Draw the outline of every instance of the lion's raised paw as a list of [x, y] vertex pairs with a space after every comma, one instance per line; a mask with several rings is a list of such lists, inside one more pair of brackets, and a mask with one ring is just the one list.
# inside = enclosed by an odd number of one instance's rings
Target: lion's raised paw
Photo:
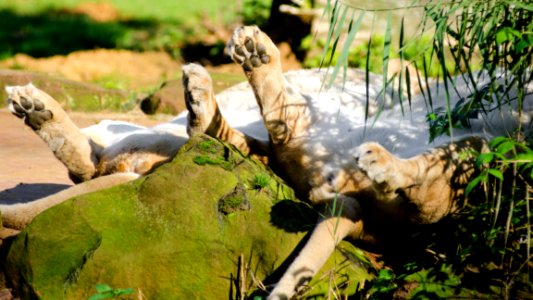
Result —
[[187, 133], [191, 136], [200, 133], [207, 133], [208, 128], [212, 125], [214, 119], [217, 114], [217, 106], [212, 86], [212, 80], [205, 68], [195, 64], [187, 64], [182, 67], [183, 75], [182, 79], [184, 90], [186, 108], [189, 112], [188, 116]]
[[395, 175], [393, 174], [394, 170], [394, 156], [383, 147], [377, 143], [369, 142], [360, 145], [356, 150], [354, 156], [358, 167], [372, 180], [377, 183], [382, 183], [389, 182]]
[[25, 86], [11, 87], [5, 87], [8, 95], [8, 106], [10, 111], [16, 116], [23, 119], [26, 124], [35, 130], [39, 130], [43, 124], [53, 118], [53, 114], [51, 110], [47, 109], [45, 103], [37, 98], [34, 92], [35, 88], [31, 83]]
[[232, 59], [237, 63], [242, 66], [244, 70], [248, 72], [254, 69], [270, 63], [274, 54], [277, 49], [270, 39], [256, 26], [244, 26], [235, 30], [231, 39], [228, 45], [228, 50]]

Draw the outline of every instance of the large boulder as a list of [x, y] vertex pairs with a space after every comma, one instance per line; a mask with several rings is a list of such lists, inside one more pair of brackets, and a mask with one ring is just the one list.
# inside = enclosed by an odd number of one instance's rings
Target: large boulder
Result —
[[[47, 299], [85, 299], [96, 293], [96, 284], [106, 284], [114, 288], [132, 288], [135, 294], [142, 294], [147, 299], [225, 299], [244, 291], [248, 296], [257, 288], [259, 279], [268, 284], [276, 281], [303, 243], [306, 234], [314, 225], [317, 215], [308, 205], [295, 198], [294, 193], [284, 182], [261, 164], [245, 157], [233, 147], [206, 136], [197, 136], [187, 143], [172, 162], [162, 166], [153, 173], [135, 181], [98, 192], [77, 197], [52, 208], [39, 215], [11, 244], [5, 264], [6, 272], [22, 299], [34, 298]], [[313, 294], [327, 293], [327, 289], [351, 293], [367, 275], [355, 262], [361, 253], [349, 243], [342, 243], [339, 250], [322, 270], [327, 276], [315, 276], [320, 279], [313, 286]], [[139, 295], [132, 294], [131, 298], [137, 299]]]

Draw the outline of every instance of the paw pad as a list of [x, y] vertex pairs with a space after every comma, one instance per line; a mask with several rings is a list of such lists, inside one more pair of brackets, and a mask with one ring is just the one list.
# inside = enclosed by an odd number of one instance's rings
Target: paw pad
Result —
[[45, 104], [38, 99], [26, 96], [19, 95], [18, 101], [14, 99], [15, 97], [8, 99], [9, 106], [12, 113], [16, 116], [24, 119], [25, 124], [29, 126], [35, 130], [39, 130], [43, 123], [52, 119], [53, 115], [51, 111], [45, 109]]
[[263, 65], [267, 64], [271, 61], [271, 57], [267, 52], [267, 48], [261, 40], [262, 36], [258, 28], [254, 27], [243, 27], [236, 30], [228, 46], [229, 51], [231, 56], [234, 61], [242, 66], [245, 71], [251, 71], [255, 68], [259, 68]]

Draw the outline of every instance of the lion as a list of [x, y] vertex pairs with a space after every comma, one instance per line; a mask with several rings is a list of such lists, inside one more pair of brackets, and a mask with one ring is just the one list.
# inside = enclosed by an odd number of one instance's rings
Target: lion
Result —
[[[170, 121], [150, 128], [122, 121], [105, 120], [95, 125], [80, 129], [72, 121], [56, 100], [30, 83], [23, 86], [6, 86], [8, 109], [19, 118], [44, 140], [57, 159], [65, 165], [72, 180], [78, 184], [56, 194], [28, 203], [0, 205], [4, 227], [20, 230], [30, 223], [36, 215], [48, 208], [75, 196], [109, 187], [132, 180], [149, 173], [159, 166], [171, 160], [190, 135], [205, 133], [236, 145], [242, 152], [267, 163], [269, 158], [269, 141], [268, 134], [261, 120], [259, 109], [252, 90], [246, 81], [215, 95], [212, 84], [212, 80], [206, 69], [197, 64], [187, 64], [182, 67], [185, 102], [188, 111], [180, 114]], [[310, 69], [287, 72], [283, 78], [291, 88], [310, 97], [321, 97], [325, 99], [336, 99], [345, 109], [353, 111], [355, 117], [364, 117], [366, 93], [361, 85], [364, 80], [364, 72], [350, 69], [347, 74], [353, 83], [344, 84], [340, 81], [327, 91], [319, 87], [324, 74], [323, 70]], [[376, 99], [381, 88], [381, 76], [373, 76], [369, 92], [372, 99]], [[371, 114], [378, 110], [374, 104], [369, 109]]]
[[[120, 124], [135, 127], [119, 138], [104, 136], [77, 129], [49, 96], [33, 87], [8, 88], [10, 110], [41, 136], [74, 177], [84, 181], [83, 186], [112, 175], [119, 181], [127, 181], [149, 172], [172, 157], [189, 135], [205, 133], [235, 145], [245, 153], [256, 156], [277, 166], [298, 194], [323, 211], [307, 243], [272, 290], [268, 299], [289, 299], [317, 273], [340, 241], [347, 238], [372, 244], [379, 244], [391, 234], [401, 233], [402, 224], [431, 224], [456, 211], [466, 185], [474, 174], [475, 153], [487, 152], [487, 140], [494, 136], [512, 134], [519, 128], [530, 132], [533, 104], [529, 96], [523, 104], [526, 111], [518, 116], [511, 105], [505, 105], [487, 114], [480, 114], [470, 120], [470, 128], [453, 130], [453, 136], [439, 136], [430, 144], [426, 119], [427, 111], [421, 96], [412, 100], [410, 110], [387, 99], [379, 100], [382, 83], [372, 84], [369, 90], [362, 83], [354, 88], [352, 97], [342, 98], [352, 91], [328, 93], [322, 90], [320, 80], [313, 92], [306, 91], [283, 75], [279, 51], [269, 37], [255, 25], [236, 28], [227, 46], [231, 59], [242, 67], [257, 103], [256, 107], [250, 109], [249, 103], [229, 98], [216, 101], [208, 73], [198, 65], [185, 66], [183, 81], [188, 112], [177, 117], [182, 122], [179, 130], [174, 127], [178, 122], [169, 122], [171, 130], [152, 132], [140, 140], [132, 132], [156, 130]], [[450, 96], [451, 106], [474, 89], [459, 77], [457, 81], [457, 94]], [[37, 213], [25, 211], [31, 217], [17, 224], [17, 216], [11, 222], [23, 228]], [[441, 95], [433, 101], [435, 106], [445, 106], [445, 97]], [[14, 216], [5, 206], [0, 206], [4, 219]], [[177, 138], [170, 140], [160, 139], [159, 134], [170, 134]], [[488, 79], [479, 74], [479, 87]], [[59, 202], [45, 201], [42, 209]], [[161, 142], [169, 147], [164, 149], [153, 145]], [[382, 107], [379, 117], [372, 114]], [[235, 120], [241, 120], [241, 127], [235, 126]], [[104, 131], [114, 132], [103, 124]], [[307, 80], [300, 73], [299, 80]], [[372, 100], [366, 108], [366, 99]]]

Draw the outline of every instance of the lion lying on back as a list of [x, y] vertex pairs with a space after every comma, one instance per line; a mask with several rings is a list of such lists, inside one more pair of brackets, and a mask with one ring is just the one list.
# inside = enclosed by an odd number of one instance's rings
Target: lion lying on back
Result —
[[[203, 67], [193, 64], [183, 66], [183, 82], [185, 89], [186, 104], [190, 111], [181, 114], [169, 122], [148, 128], [127, 122], [105, 120], [95, 125], [80, 129], [72, 122], [66, 113], [52, 97], [30, 84], [23, 86], [6, 87], [9, 108], [14, 115], [20, 118], [45, 141], [58, 159], [66, 166], [73, 181], [82, 183], [61, 192], [27, 204], [0, 205], [4, 226], [17, 229], [25, 227], [34, 217], [45, 209], [77, 195], [101, 189], [132, 180], [150, 172], [158, 166], [172, 159], [191, 134], [199, 132], [206, 133], [237, 145], [244, 152], [263, 161], [268, 161], [269, 138], [262, 121], [254, 94], [248, 83], [243, 83], [222, 92], [215, 97], [210, 76]], [[363, 118], [366, 96], [363, 92], [364, 72], [350, 70], [347, 75], [355, 82], [345, 84], [340, 81], [327, 91], [321, 91], [320, 85], [324, 72], [316, 70], [302, 70], [285, 73], [285, 80], [291, 84], [291, 88], [308, 96], [337, 101], [344, 108], [353, 112], [355, 118]], [[369, 90], [371, 98], [376, 98], [381, 88], [380, 77], [374, 76], [375, 86]], [[377, 107], [370, 107], [371, 114], [376, 111]], [[221, 111], [226, 117], [222, 117]]]
[[[233, 60], [242, 66], [254, 93], [264, 125], [268, 133], [268, 142], [261, 138], [260, 130], [250, 130], [255, 122], [248, 120], [248, 124], [238, 130], [230, 123], [237, 114], [224, 118], [215, 102], [209, 76], [200, 66], [191, 65], [183, 69], [186, 101], [188, 110], [186, 126], [172, 134], [180, 138], [167, 143], [154, 132], [143, 142], [162, 143], [171, 149], [177, 149], [186, 138], [185, 134], [206, 133], [234, 144], [247, 153], [262, 156], [268, 155], [282, 170], [295, 189], [324, 211], [306, 245], [271, 292], [270, 299], [290, 299], [299, 288], [313, 277], [333, 251], [337, 243], [346, 237], [371, 243], [378, 243], [394, 230], [403, 224], [424, 224], [436, 222], [457, 209], [457, 202], [463, 195], [463, 188], [472, 177], [474, 158], [463, 153], [486, 151], [485, 140], [493, 136], [513, 133], [518, 127], [531, 131], [532, 100], [528, 97], [523, 106], [526, 110], [519, 120], [509, 106], [471, 120], [472, 128], [454, 131], [454, 138], [440, 137], [429, 145], [425, 106], [422, 99], [413, 99], [411, 110], [402, 115], [402, 109], [397, 105], [383, 112], [373, 127], [364, 123], [365, 90], [363, 85], [348, 104], [342, 97], [328, 97], [326, 93], [306, 93], [293, 84], [287, 84], [281, 72], [279, 52], [270, 39], [257, 26], [237, 28], [227, 47]], [[114, 144], [99, 143], [98, 138], [76, 134], [71, 138], [56, 133], [70, 126], [61, 110], [39, 91], [30, 101], [19, 86], [9, 91], [12, 113], [22, 117], [49, 145], [59, 159], [69, 166], [72, 151], [80, 154], [70, 170], [76, 177], [85, 180], [98, 176], [126, 171], [143, 174], [169, 159], [176, 152], [154, 146], [132, 148], [127, 151], [110, 151]], [[458, 92], [452, 102], [468, 94], [471, 89], [458, 78]], [[231, 107], [230, 100], [220, 107]], [[434, 106], [445, 105], [442, 100]], [[1, 206], [2, 214], [8, 208]], [[134, 138], [132, 134], [122, 139]], [[102, 147], [104, 152], [94, 152]]]

